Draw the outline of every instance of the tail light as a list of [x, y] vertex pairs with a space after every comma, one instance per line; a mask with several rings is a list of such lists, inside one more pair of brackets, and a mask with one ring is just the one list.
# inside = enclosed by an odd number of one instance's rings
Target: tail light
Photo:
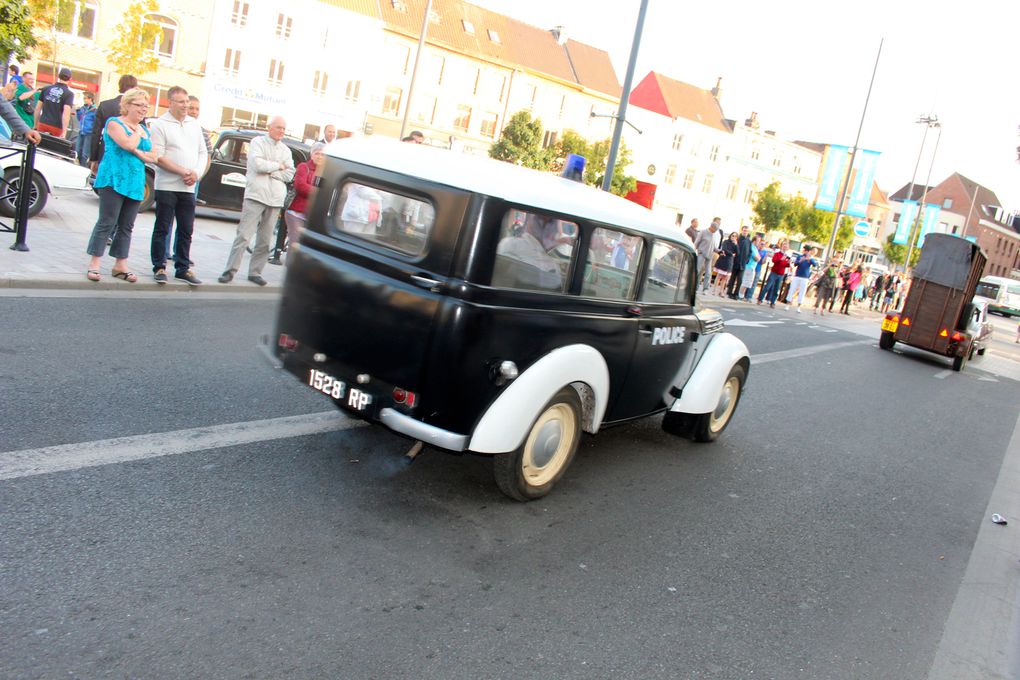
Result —
[[415, 392], [408, 391], [398, 387], [395, 387], [392, 392], [393, 401], [399, 404], [403, 404], [409, 407], [415, 407], [418, 401], [418, 396]]
[[911, 325], [910, 320], [908, 317], [904, 317], [902, 321], [902, 325], [906, 326], [910, 326]]
[[954, 332], [950, 339], [954, 342], [961, 342], [965, 340], [966, 336], [958, 332]]
[[942, 337], [948, 337], [948, 334], [947, 329], [943, 328], [939, 333], [939, 336]]
[[895, 322], [899, 322], [899, 318], [898, 315], [894, 314], [886, 314], [884, 319]]
[[297, 339], [291, 337], [285, 333], [280, 333], [278, 341], [278, 346], [283, 349], [290, 351], [294, 351], [297, 349], [299, 344]]

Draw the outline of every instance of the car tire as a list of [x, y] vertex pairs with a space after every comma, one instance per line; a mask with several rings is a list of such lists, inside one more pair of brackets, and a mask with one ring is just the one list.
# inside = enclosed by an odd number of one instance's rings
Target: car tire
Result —
[[967, 356], [957, 356], [953, 357], [952, 370], [958, 372], [962, 372], [967, 363]]
[[986, 348], [982, 347], [981, 349], [977, 350], [977, 354], [980, 356], [984, 356], [985, 354]]
[[154, 173], [150, 172], [146, 169], [145, 178], [145, 186], [143, 198], [139, 206], [139, 213], [148, 212], [153, 206], [155, 201], [154, 186]]
[[[9, 168], [3, 172], [3, 180], [0, 184], [0, 215], [9, 218], [15, 218], [16, 204], [20, 183], [20, 168]], [[48, 201], [48, 189], [45, 181], [40, 173], [33, 171], [28, 217], [34, 217], [42, 211]]]
[[884, 350], [891, 350], [896, 343], [894, 333], [887, 331], [881, 331], [879, 342], [879, 347]]
[[738, 404], [746, 378], [746, 370], [738, 364], [733, 366], [725, 381], [716, 407], [713, 412], [702, 414], [691, 414], [675, 412], [667, 412], [663, 419], [662, 427], [668, 433], [687, 438], [697, 442], [705, 443], [715, 441], [722, 433], [730, 422]]
[[545, 496], [562, 476], [574, 457], [580, 441], [582, 406], [576, 390], [569, 386], [562, 389], [547, 403], [531, 426], [521, 446], [513, 452], [497, 455], [493, 462], [494, 478], [499, 489], [510, 498], [520, 501], [529, 501]]

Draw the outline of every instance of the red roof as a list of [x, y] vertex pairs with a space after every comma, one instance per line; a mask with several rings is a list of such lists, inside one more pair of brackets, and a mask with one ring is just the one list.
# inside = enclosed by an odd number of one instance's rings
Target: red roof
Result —
[[719, 102], [710, 91], [673, 79], [652, 71], [633, 89], [629, 100], [631, 104], [673, 118], [685, 118], [727, 132], [733, 131], [725, 119]]

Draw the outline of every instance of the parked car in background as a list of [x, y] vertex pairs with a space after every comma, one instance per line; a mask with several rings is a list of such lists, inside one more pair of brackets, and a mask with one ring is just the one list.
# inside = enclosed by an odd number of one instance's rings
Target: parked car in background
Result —
[[1020, 281], [996, 276], [987, 276], [980, 279], [975, 295], [987, 301], [989, 311], [1000, 314], [1008, 318], [1015, 315], [1020, 317]]
[[[41, 213], [51, 195], [60, 195], [89, 190], [89, 170], [80, 166], [70, 158], [54, 154], [38, 146], [35, 155], [34, 169], [29, 186], [30, 195], [28, 213], [29, 217], [33, 217]], [[13, 143], [8, 147], [0, 146], [0, 165], [3, 173], [0, 182], [0, 216], [14, 218], [17, 197], [20, 190], [20, 169], [25, 145]]]

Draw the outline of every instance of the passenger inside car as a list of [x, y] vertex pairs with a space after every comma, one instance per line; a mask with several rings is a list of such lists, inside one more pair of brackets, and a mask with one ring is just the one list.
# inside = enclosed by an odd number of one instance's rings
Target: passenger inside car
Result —
[[566, 283], [566, 275], [577, 234], [576, 224], [570, 223], [572, 237], [561, 225], [561, 220], [531, 213], [524, 213], [523, 228], [519, 224], [521, 212], [510, 210], [504, 218], [501, 229], [492, 281], [494, 286], [528, 290], [564, 292]]

